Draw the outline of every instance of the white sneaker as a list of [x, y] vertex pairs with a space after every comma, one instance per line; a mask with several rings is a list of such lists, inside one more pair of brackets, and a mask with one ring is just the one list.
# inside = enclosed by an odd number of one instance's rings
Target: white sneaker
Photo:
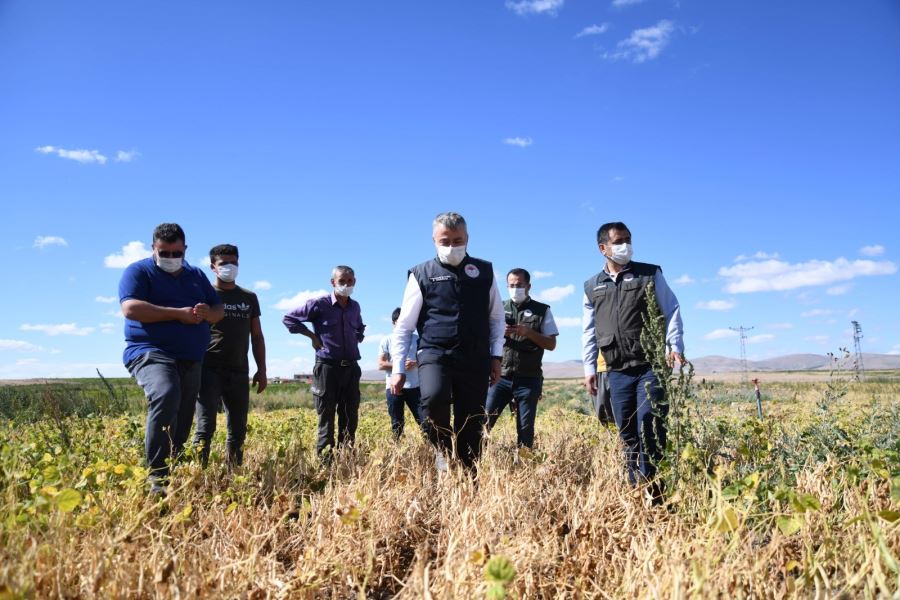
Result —
[[449, 468], [448, 462], [442, 451], [438, 450], [435, 450], [435, 468], [439, 473], [444, 472], [448, 472]]

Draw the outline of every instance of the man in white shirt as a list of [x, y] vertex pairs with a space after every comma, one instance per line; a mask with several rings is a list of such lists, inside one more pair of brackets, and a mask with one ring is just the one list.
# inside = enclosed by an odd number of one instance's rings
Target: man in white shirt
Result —
[[[505, 323], [502, 303], [491, 263], [469, 256], [466, 250], [469, 237], [465, 220], [459, 213], [447, 212], [437, 216], [433, 223], [433, 235], [437, 256], [410, 269], [399, 317], [395, 326], [391, 349], [392, 356], [406, 356], [413, 330], [417, 330], [420, 338], [417, 355], [425, 433], [436, 448], [436, 468], [447, 470], [445, 454], [455, 449], [455, 454], [467, 468], [473, 468], [480, 454], [487, 388], [499, 380]], [[395, 361], [392, 368], [391, 389], [396, 394], [402, 390], [406, 379], [406, 367], [399, 361]], [[449, 421], [453, 406], [453, 426]]]
[[[421, 427], [422, 423], [420, 400], [420, 386], [416, 358], [416, 353], [418, 345], [418, 335], [414, 332], [407, 350], [407, 354], [397, 360], [404, 363], [407, 376], [401, 394], [394, 394], [391, 388], [391, 373], [393, 366], [393, 359], [390, 351], [393, 334], [386, 336], [381, 342], [378, 363], [378, 369], [386, 371], [386, 396], [388, 412], [391, 420], [394, 439], [399, 440], [403, 433], [405, 423], [404, 412], [404, 404], [408, 407], [417, 424]], [[392, 313], [392, 323], [396, 326], [401, 310], [398, 306]]]

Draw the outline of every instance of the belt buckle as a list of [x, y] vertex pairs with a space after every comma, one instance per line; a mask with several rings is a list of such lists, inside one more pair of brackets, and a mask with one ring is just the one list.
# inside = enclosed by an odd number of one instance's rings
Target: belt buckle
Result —
[[345, 367], [350, 366], [350, 361], [348, 360], [347, 360], [344, 359], [340, 360], [340, 365], [341, 367]]

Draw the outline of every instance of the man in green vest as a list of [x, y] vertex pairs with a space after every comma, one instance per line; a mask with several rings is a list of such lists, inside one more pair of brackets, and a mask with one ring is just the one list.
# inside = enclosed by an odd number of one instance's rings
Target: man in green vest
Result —
[[533, 447], [535, 421], [537, 404], [542, 394], [542, 358], [545, 350], [555, 350], [558, 331], [549, 306], [530, 298], [530, 275], [526, 269], [514, 268], [506, 275], [510, 298], [504, 302], [506, 324], [500, 380], [489, 389], [486, 405], [488, 431], [493, 428], [503, 409], [509, 404], [516, 417], [518, 446]]
[[[628, 476], [631, 483], [653, 482], [658, 464], [666, 444], [665, 405], [661, 405], [662, 390], [641, 345], [640, 337], [647, 309], [646, 287], [653, 282], [656, 300], [665, 319], [669, 363], [683, 362], [683, 331], [678, 301], [663, 277], [661, 268], [657, 265], [632, 261], [632, 236], [627, 226], [621, 222], [605, 223], [597, 232], [598, 247], [605, 260], [604, 269], [585, 282], [583, 302], [583, 359], [586, 387], [593, 396], [597, 394], [597, 370], [598, 353], [602, 355], [606, 365], [613, 414], [625, 449]], [[656, 482], [648, 489], [654, 502], [661, 501], [661, 490]]]

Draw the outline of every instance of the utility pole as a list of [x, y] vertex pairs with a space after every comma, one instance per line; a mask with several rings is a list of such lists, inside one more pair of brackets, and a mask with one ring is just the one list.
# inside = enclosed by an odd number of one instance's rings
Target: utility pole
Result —
[[739, 333], [740, 337], [740, 356], [742, 372], [741, 381], [742, 386], [746, 386], [748, 383], [748, 368], [746, 352], [746, 348], [747, 332], [753, 329], [752, 327], [737, 326], [728, 328]]
[[864, 372], [863, 359], [860, 340], [863, 336], [859, 322], [854, 320], [851, 323], [853, 327], [853, 333], [855, 357], [855, 363], [854, 368], [857, 381], [864, 379]]

